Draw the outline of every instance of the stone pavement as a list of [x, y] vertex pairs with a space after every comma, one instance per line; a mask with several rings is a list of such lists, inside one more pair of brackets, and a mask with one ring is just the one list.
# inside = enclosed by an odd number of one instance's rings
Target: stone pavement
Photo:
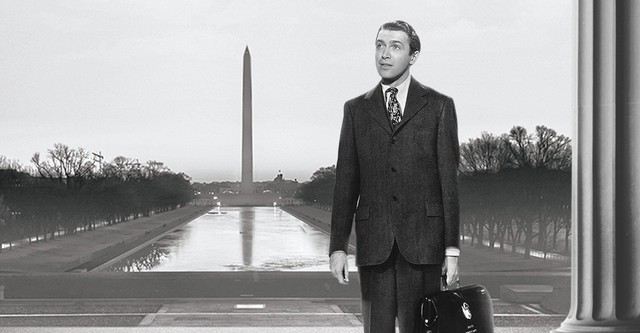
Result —
[[[333, 327], [329, 328], [316, 326], [302, 327], [250, 327], [246, 326], [242, 327], [184, 327], [172, 326], [170, 327], [137, 327], [133, 328], [111, 327], [12, 327], [0, 328], [0, 333], [86, 333], [136, 333], [140, 332], [151, 333], [189, 333], [193, 332], [212, 333], [325, 333], [329, 332], [334, 333], [363, 333], [362, 327]], [[558, 328], [558, 326], [551, 327], [495, 327], [494, 333], [548, 333], [552, 330]]]
[[[205, 327], [214, 329], [218, 332], [235, 332], [239, 328], [260, 328], [266, 331], [276, 331], [280, 329], [287, 332], [356, 332], [362, 329], [359, 299], [326, 299], [318, 298], [292, 299], [268, 299], [252, 298], [250, 299], [181, 299], [147, 300], [134, 299], [128, 300], [25, 300], [0, 302], [0, 332], [16, 329], [23, 329], [39, 327], [55, 328], [64, 327], [109, 327], [108, 332], [114, 327], [130, 327], [129, 332], [145, 331], [156, 332], [164, 332], [167, 327], [176, 328], [187, 327], [196, 329]], [[565, 316], [545, 313], [535, 306], [512, 304], [494, 300], [496, 332], [517, 332], [525, 328], [530, 332], [546, 332], [559, 325]]]

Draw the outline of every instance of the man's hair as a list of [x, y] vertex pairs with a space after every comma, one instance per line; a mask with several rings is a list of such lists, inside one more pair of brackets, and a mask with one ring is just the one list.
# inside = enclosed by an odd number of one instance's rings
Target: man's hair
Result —
[[410, 53], [412, 54], [421, 49], [421, 45], [420, 40], [417, 34], [411, 25], [406, 22], [399, 20], [395, 20], [397, 21], [389, 22], [385, 23], [379, 28], [378, 33], [379, 34], [381, 30], [400, 31], [405, 32], [409, 38], [410, 42]]

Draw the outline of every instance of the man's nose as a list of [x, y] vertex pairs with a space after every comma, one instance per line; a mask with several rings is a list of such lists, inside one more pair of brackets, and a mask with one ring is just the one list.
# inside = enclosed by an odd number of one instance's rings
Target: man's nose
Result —
[[383, 59], [387, 59], [390, 58], [390, 54], [388, 50], [389, 49], [385, 47], [382, 52], [382, 57]]

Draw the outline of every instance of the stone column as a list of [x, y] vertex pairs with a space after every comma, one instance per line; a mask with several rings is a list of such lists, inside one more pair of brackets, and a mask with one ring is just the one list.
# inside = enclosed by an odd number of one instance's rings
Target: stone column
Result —
[[640, 1], [576, 0], [574, 18], [574, 52], [577, 95], [575, 110], [577, 124], [574, 143], [572, 205], [573, 236], [572, 269], [572, 293], [570, 313], [561, 326], [552, 332], [640, 332], [640, 61], [640, 5]]

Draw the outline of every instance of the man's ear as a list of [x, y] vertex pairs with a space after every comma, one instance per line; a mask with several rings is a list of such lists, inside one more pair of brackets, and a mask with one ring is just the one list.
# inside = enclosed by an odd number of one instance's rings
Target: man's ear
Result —
[[410, 60], [410, 65], [413, 65], [417, 60], [420, 53], [420, 51], [416, 51], [411, 55]]

